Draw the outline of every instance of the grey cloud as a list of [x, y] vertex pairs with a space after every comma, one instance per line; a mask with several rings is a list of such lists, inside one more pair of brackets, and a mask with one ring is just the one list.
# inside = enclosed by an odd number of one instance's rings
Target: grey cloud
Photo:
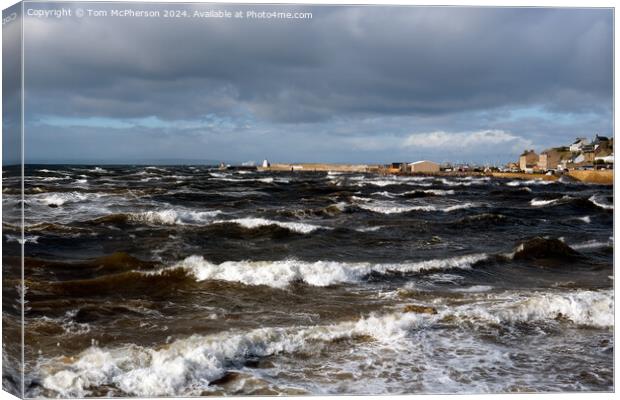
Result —
[[[96, 159], [154, 157], [173, 154], [176, 158], [222, 157], [233, 162], [265, 157], [291, 161], [336, 161], [381, 162], [399, 159], [459, 157], [459, 152], [402, 146], [410, 135], [439, 131], [458, 137], [464, 133], [500, 131], [516, 138], [497, 144], [494, 156], [506, 161], [514, 157], [514, 143], [547, 147], [595, 132], [612, 133], [612, 39], [613, 17], [611, 9], [569, 9], [515, 8], [246, 6], [256, 8], [314, 12], [312, 21], [264, 21], [145, 19], [123, 18], [26, 19], [26, 70], [28, 145], [32, 159], [74, 159], [88, 155]], [[166, 127], [122, 129], [47, 126], [38, 119], [45, 116], [83, 118], [97, 117], [127, 120], [154, 116], [166, 122]], [[192, 126], [206, 118], [233, 121], [229, 130]], [[489, 160], [489, 149], [473, 148], [467, 151], [474, 160]], [[514, 109], [539, 109], [542, 115], [513, 116]], [[125, 145], [121, 152], [106, 143], [123, 138]], [[189, 8], [214, 9], [214, 5], [193, 5]], [[163, 5], [141, 6], [162, 9]]]
[[[306, 7], [314, 12], [313, 21], [161, 21], [124, 19], [28, 20], [27, 73], [29, 87], [40, 101], [33, 109], [42, 112], [70, 112], [78, 115], [133, 116], [159, 115], [166, 118], [193, 117], [212, 107], [224, 113], [247, 109], [268, 121], [299, 122], [328, 119], [334, 115], [439, 114], [509, 105], [539, 104], [555, 111], [609, 110], [612, 78], [611, 39], [612, 19], [610, 10], [580, 9], [401, 8], [395, 7]], [[68, 94], [60, 107], [54, 97]]]

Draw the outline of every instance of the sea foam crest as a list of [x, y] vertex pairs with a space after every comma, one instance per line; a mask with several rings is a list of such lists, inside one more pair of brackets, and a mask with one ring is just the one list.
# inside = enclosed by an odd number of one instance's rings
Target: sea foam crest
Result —
[[560, 199], [551, 199], [547, 200], [534, 198], [530, 202], [531, 205], [535, 207], [542, 207], [550, 205], [557, 203]]
[[225, 220], [218, 220], [213, 222], [218, 224], [229, 223], [236, 224], [248, 229], [253, 229], [265, 226], [270, 226], [275, 225], [295, 232], [307, 234], [319, 229], [330, 229], [332, 228], [297, 222], [286, 222], [260, 218], [244, 218]]
[[96, 195], [89, 196], [88, 194], [76, 192], [69, 192], [65, 193], [58, 193], [48, 194], [40, 196], [35, 197], [35, 201], [37, 201], [45, 205], [52, 206], [61, 206], [67, 203], [73, 203], [83, 201], [89, 199], [89, 197], [99, 197]]
[[510, 181], [505, 184], [508, 186], [515, 187], [519, 186], [540, 185], [547, 185], [555, 183], [555, 181], [549, 181], [541, 179], [533, 179], [531, 180], [520, 180]]
[[444, 196], [456, 194], [454, 190], [430, 189], [424, 190], [417, 190], [419, 191], [414, 190], [401, 193], [395, 193], [386, 191], [374, 192], [370, 194], [377, 195], [390, 198], [395, 198], [398, 196], [403, 196], [415, 194], [419, 192], [436, 196]]
[[284, 353], [292, 353], [312, 348], [337, 339], [368, 336], [387, 345], [404, 337], [410, 330], [428, 323], [432, 316], [409, 313], [394, 313], [381, 316], [373, 315], [357, 320], [322, 326], [278, 328], [260, 328], [244, 333], [224, 332], [208, 336], [195, 335], [188, 338], [178, 340], [169, 345], [158, 349], [129, 345], [109, 349], [93, 346], [78, 355], [75, 362], [68, 364], [61, 358], [47, 361], [41, 366], [43, 386], [58, 393], [62, 397], [83, 397], [89, 395], [89, 389], [106, 385], [116, 387], [129, 395], [152, 396], [191, 394], [195, 388], [197, 394], [211, 382], [221, 377], [230, 369], [241, 365], [249, 357], [264, 357]]
[[[316, 353], [326, 344], [335, 340], [360, 337], [372, 337], [377, 345], [392, 349], [399, 343], [404, 343], [413, 331], [425, 329], [451, 316], [456, 317], [455, 324], [464, 319], [475, 324], [529, 322], [568, 319], [577, 324], [606, 328], [613, 327], [613, 290], [599, 291], [580, 291], [560, 294], [547, 292], [524, 295], [516, 299], [509, 294], [498, 295], [492, 302], [483, 300], [472, 304], [442, 308], [436, 315], [396, 312], [380, 315], [372, 314], [358, 320], [341, 322], [335, 324], [298, 327], [270, 327], [255, 329], [246, 332], [228, 331], [206, 336], [196, 335], [177, 340], [168, 345], [152, 348], [135, 345], [127, 345], [111, 348], [91, 347], [79, 354], [69, 362], [63, 357], [41, 361], [37, 369], [41, 375], [40, 383], [62, 397], [85, 397], [92, 393], [90, 389], [103, 386], [115, 387], [130, 395], [146, 397], [180, 395], [197, 395], [212, 382], [224, 376], [227, 371], [238, 368], [249, 358], [274, 356], [279, 354], [301, 352]], [[481, 293], [485, 299], [489, 295]]]
[[611, 237], [608, 242], [603, 242], [595, 240], [592, 240], [581, 243], [573, 244], [570, 247], [576, 250], [591, 249], [595, 248], [608, 247], [612, 247], [613, 245], [613, 240]]
[[151, 211], [129, 214], [129, 221], [147, 223], [159, 225], [184, 225], [199, 224], [212, 221], [212, 218], [222, 213], [220, 210], [204, 211], [186, 211], [170, 209], [165, 210]]
[[499, 304], [487, 310], [478, 310], [479, 316], [486, 317], [499, 322], [523, 322], [565, 318], [577, 324], [605, 328], [613, 327], [614, 311], [614, 297], [612, 289], [601, 291], [580, 291], [565, 293], [540, 293], [524, 296], [518, 299]]
[[360, 208], [377, 213], [386, 214], [396, 214], [414, 211], [418, 211], [433, 212], [431, 211], [449, 212], [461, 209], [465, 209], [475, 207], [475, 204], [469, 202], [447, 206], [431, 205], [405, 205], [392, 202], [382, 202], [378, 201], [376, 202], [357, 204]]
[[613, 210], [614, 208], [613, 204], [609, 204], [603, 201], [599, 196], [595, 195], [592, 195], [588, 200], [593, 204], [603, 209], [609, 210]]
[[477, 262], [487, 258], [487, 254], [473, 254], [454, 258], [428, 260], [419, 262], [374, 264], [366, 262], [360, 263], [353, 263], [330, 261], [322, 261], [310, 262], [295, 260], [269, 261], [230, 261], [219, 264], [214, 264], [206, 260], [201, 256], [191, 256], [176, 264], [172, 268], [182, 268], [193, 274], [198, 281], [211, 280], [222, 280], [242, 283], [248, 285], [265, 285], [277, 288], [282, 288], [296, 281], [302, 281], [310, 285], [321, 287], [344, 283], [355, 283], [372, 273], [385, 273], [389, 271], [408, 273], [435, 270], [445, 270], [454, 268], [467, 269]]

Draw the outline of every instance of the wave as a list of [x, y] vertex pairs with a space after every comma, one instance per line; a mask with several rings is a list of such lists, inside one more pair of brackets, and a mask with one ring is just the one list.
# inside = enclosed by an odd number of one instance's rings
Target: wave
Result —
[[535, 207], [542, 207], [550, 205], [555, 204], [561, 200], [562, 199], [554, 199], [544, 200], [535, 198], [530, 201], [531, 205]]
[[584, 216], [582, 217], [577, 217], [577, 219], [582, 221], [583, 222], [588, 224], [591, 223], [591, 217], [589, 216]]
[[154, 211], [148, 211], [144, 212], [127, 214], [127, 221], [160, 225], [191, 225], [207, 223], [213, 221], [213, 218], [223, 213], [221, 210], [201, 211], [188, 211], [169, 209], [164, 210]]
[[54, 170], [44, 169], [39, 169], [36, 171], [46, 173], [52, 173], [62, 175], [66, 175], [67, 172], [65, 171]]
[[103, 386], [117, 388], [126, 394], [145, 397], [183, 395], [198, 395], [206, 387], [224, 376], [228, 371], [241, 368], [249, 360], [284, 354], [304, 353], [316, 354], [330, 344], [344, 339], [349, 340], [361, 347], [371, 339], [374, 347], [391, 349], [412, 339], [413, 332], [420, 332], [439, 324], [451, 324], [464, 328], [471, 324], [475, 326], [494, 324], [533, 323], [540, 321], [555, 323], [571, 322], [579, 325], [607, 328], [613, 327], [613, 290], [601, 291], [581, 291], [561, 294], [545, 292], [515, 296], [512, 292], [493, 296], [480, 292], [481, 301], [461, 306], [447, 306], [435, 313], [402, 312], [398, 311], [385, 314], [371, 314], [356, 320], [324, 325], [293, 327], [265, 327], [244, 332], [226, 331], [210, 335], [195, 335], [153, 348], [130, 344], [107, 348], [94, 345], [72, 358], [62, 356], [48, 360], [40, 360], [37, 368], [42, 386], [62, 397], [85, 397], [91, 394], [93, 389]]
[[396, 177], [380, 179], [374, 178], [370, 178], [362, 176], [356, 177], [348, 177], [348, 181], [356, 181], [355, 186], [361, 187], [370, 186], [384, 187], [388, 186], [397, 185], [422, 186], [433, 186], [432, 182], [427, 182], [435, 178], [431, 177]]
[[242, 283], [248, 285], [265, 285], [276, 288], [283, 288], [294, 282], [304, 282], [309, 285], [322, 287], [339, 284], [360, 282], [366, 277], [373, 273], [385, 274], [389, 272], [408, 273], [414, 273], [437, 270], [462, 269], [469, 269], [475, 264], [488, 258], [487, 254], [482, 253], [443, 259], [436, 259], [418, 262], [400, 263], [387, 263], [375, 264], [366, 262], [354, 263], [330, 261], [322, 261], [310, 262], [295, 260], [271, 261], [230, 261], [219, 264], [215, 264], [206, 260], [201, 256], [191, 256], [174, 265], [173, 269], [181, 268], [194, 276], [198, 281], [219, 280]]
[[606, 210], [613, 210], [614, 208], [613, 204], [611, 204], [607, 203], [598, 196], [596, 195], [592, 195], [588, 200], [593, 204], [596, 206]]
[[456, 181], [443, 178], [439, 180], [443, 185], [448, 186], [470, 186], [474, 184], [483, 184], [487, 182], [462, 181]]
[[324, 229], [329, 230], [333, 228], [304, 223], [294, 222], [287, 222], [272, 220], [261, 218], [249, 218], [244, 218], [225, 220], [219, 220], [212, 222], [216, 224], [224, 224], [229, 223], [236, 224], [248, 229], [254, 229], [266, 226], [278, 226], [289, 230], [295, 232], [306, 234], [313, 232], [319, 229]]
[[422, 197], [439, 196], [443, 196], [454, 195], [455, 191], [453, 190], [431, 189], [427, 189], [425, 190], [418, 190], [408, 191], [401, 193], [394, 193], [386, 191], [376, 192], [371, 193], [372, 195], [376, 195], [390, 198], [403, 197], [409, 197], [413, 198]]
[[510, 181], [506, 183], [507, 186], [516, 187], [520, 186], [539, 185], [547, 185], [556, 183], [553, 181], [548, 181], [541, 179], [535, 179], [531, 180], [518, 180]]
[[344, 212], [348, 209], [349, 204], [345, 202], [339, 202], [328, 205], [322, 208], [306, 209], [302, 209], [282, 210], [278, 211], [278, 214], [288, 217], [292, 217], [300, 219], [303, 219], [315, 217], [332, 217], [340, 214]]
[[96, 168], [86, 170], [89, 172], [102, 173], [109, 173], [109, 171], [100, 167], [94, 167]]
[[424, 193], [431, 194], [438, 196], [441, 196], [454, 195], [455, 191], [453, 190], [432, 189], [431, 189], [427, 189], [429, 190], [423, 190]]
[[41, 382], [44, 387], [57, 393], [62, 397], [87, 397], [90, 393], [89, 389], [104, 386], [116, 387], [127, 394], [138, 396], [168, 396], [193, 393], [194, 388], [200, 394], [200, 389], [224, 376], [228, 370], [241, 366], [249, 359], [308, 350], [340, 339], [371, 338], [386, 344], [402, 339], [410, 330], [423, 325], [430, 320], [428, 316], [412, 313], [395, 313], [381, 316], [371, 315], [356, 321], [348, 321], [332, 325], [321, 325], [308, 327], [264, 328], [255, 329], [245, 333], [225, 332], [208, 336], [194, 335], [157, 349], [133, 345], [111, 348], [91, 347], [77, 356], [74, 361], [68, 364], [64, 356], [43, 362], [39, 367], [43, 376]]
[[371, 226], [373, 227], [368, 227], [356, 228], [355, 230], [359, 232], [372, 232], [377, 231], [384, 228], [383, 226]]
[[7, 243], [14, 242], [16, 242], [20, 244], [32, 243], [33, 244], [38, 244], [38, 240], [41, 236], [31, 235], [25, 235], [23, 238], [20, 236], [8, 234], [5, 234], [5, 239]]
[[274, 177], [254, 178], [236, 178], [228, 176], [216, 176], [211, 179], [217, 181], [231, 182], [242, 183], [252, 182], [271, 183], [290, 183], [290, 179], [286, 178], [279, 177], [275, 178]]
[[232, 219], [215, 219], [224, 212], [220, 210], [198, 211], [167, 209], [166, 210], [150, 211], [136, 213], [120, 214], [112, 214], [93, 220], [94, 223], [99, 224], [112, 223], [110, 224], [123, 223], [141, 223], [155, 225], [172, 225], [203, 226], [209, 226], [229, 224], [234, 224], [246, 229], [256, 229], [275, 226], [294, 232], [305, 234], [313, 232], [320, 229], [329, 230], [334, 228], [298, 222], [288, 222], [252, 217]]
[[468, 226], [485, 226], [499, 224], [515, 223], [514, 219], [510, 219], [503, 214], [491, 213], [482, 213], [480, 214], [470, 215], [449, 223], [455, 227]]
[[613, 290], [605, 290], [601, 291], [580, 291], [564, 293], [536, 293], [532, 295], [524, 295], [516, 300], [511, 299], [504, 303], [486, 310], [476, 310], [472, 313], [498, 323], [507, 322], [524, 322], [554, 319], [560, 320], [567, 319], [579, 325], [590, 326], [601, 328], [612, 328], [614, 323], [614, 297]]
[[573, 244], [570, 247], [576, 250], [587, 249], [599, 248], [606, 247], [613, 247], [613, 239], [610, 238], [610, 240], [606, 242], [603, 242], [595, 240], [591, 240], [586, 242]]
[[465, 203], [448, 206], [424, 205], [402, 205], [385, 202], [373, 202], [369, 204], [368, 203], [358, 204], [357, 206], [365, 210], [382, 214], [397, 214], [415, 211], [434, 212], [432, 211], [448, 212], [475, 207], [475, 204], [469, 202]]
[[76, 192], [68, 192], [66, 193], [58, 193], [50, 194], [42, 196], [33, 197], [33, 200], [42, 204], [53, 207], [59, 207], [67, 203], [74, 203], [83, 201], [87, 200], [92, 197], [101, 197], [98, 195], [89, 196], [88, 194]]

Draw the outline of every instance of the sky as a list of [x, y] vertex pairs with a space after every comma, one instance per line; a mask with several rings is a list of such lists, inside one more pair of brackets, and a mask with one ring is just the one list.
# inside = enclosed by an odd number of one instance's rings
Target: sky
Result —
[[[613, 16], [611, 9], [474, 8], [447, 7], [299, 6], [173, 5], [190, 13], [219, 9], [312, 12], [311, 20], [185, 18], [79, 17], [25, 17], [25, 150], [28, 163], [151, 163], [272, 162], [314, 162], [381, 163], [427, 159], [439, 162], [502, 163], [516, 160], [522, 151], [570, 144], [576, 137], [613, 136], [612, 113], [613, 50], [612, 45]], [[63, 7], [106, 10], [127, 8], [164, 11], [169, 5], [84, 4]], [[38, 9], [57, 9], [62, 5], [30, 4]]]

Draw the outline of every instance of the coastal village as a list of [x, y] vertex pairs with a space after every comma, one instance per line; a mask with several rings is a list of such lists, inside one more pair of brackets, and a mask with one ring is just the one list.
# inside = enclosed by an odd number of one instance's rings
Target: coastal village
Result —
[[613, 146], [613, 138], [609, 138], [596, 134], [592, 140], [582, 137], [576, 138], [571, 145], [550, 148], [543, 151], [539, 154], [531, 149], [524, 151], [515, 162], [510, 162], [503, 166], [482, 165], [441, 163], [425, 160], [407, 163], [393, 163], [383, 168], [389, 173], [425, 173], [448, 172], [467, 172], [490, 173], [496, 172], [511, 173], [542, 174], [552, 175], [566, 173], [575, 170], [613, 170], [614, 159]]
[[[400, 175], [488, 175], [500, 178], [533, 179], [556, 180], [564, 176], [580, 181], [592, 183], [607, 184], [613, 184], [614, 147], [614, 139], [595, 134], [593, 138], [578, 137], [572, 143], [562, 146], [549, 148], [539, 153], [531, 149], [525, 149], [518, 159], [505, 165], [482, 165], [463, 163], [455, 164], [448, 162], [439, 162], [428, 160], [421, 160], [410, 162], [395, 162], [383, 165], [354, 164], [312, 163], [272, 163], [265, 159], [260, 166], [249, 165], [235, 168], [255, 169], [261, 171], [278, 171], [301, 172], [326, 171], [339, 172], [359, 172]], [[225, 169], [232, 168], [222, 163], [221, 168]]]

